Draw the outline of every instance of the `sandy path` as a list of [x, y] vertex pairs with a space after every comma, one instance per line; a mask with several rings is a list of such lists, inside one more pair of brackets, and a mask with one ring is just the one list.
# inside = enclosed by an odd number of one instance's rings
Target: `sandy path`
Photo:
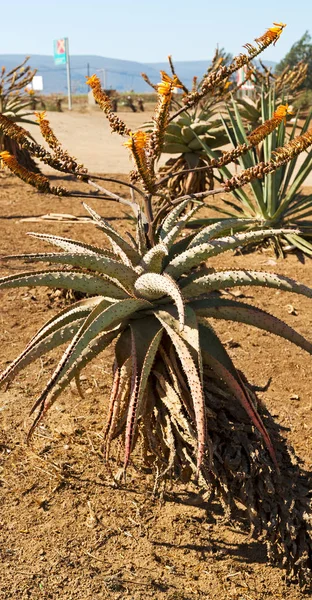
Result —
[[[65, 148], [88, 168], [90, 172], [99, 173], [128, 173], [133, 167], [128, 150], [122, 146], [124, 139], [117, 134], [112, 134], [108, 122], [101, 112], [94, 110], [87, 113], [67, 112], [62, 113], [48, 112], [48, 117], [55, 133]], [[147, 112], [141, 113], [127, 113], [117, 113], [122, 118], [124, 118], [128, 126], [133, 129], [137, 129], [145, 122], [151, 120], [152, 113]], [[27, 126], [30, 132], [38, 142], [42, 144], [42, 138], [38, 126]], [[43, 170], [48, 171], [44, 166]]]

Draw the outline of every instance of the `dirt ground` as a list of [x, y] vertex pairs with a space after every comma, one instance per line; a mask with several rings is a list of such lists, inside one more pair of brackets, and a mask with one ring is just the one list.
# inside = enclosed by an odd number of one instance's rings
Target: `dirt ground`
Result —
[[[209, 600], [302, 600], [307, 597], [293, 584], [286, 583], [283, 571], [267, 564], [265, 547], [232, 522], [224, 522], [217, 506], [208, 506], [201, 498], [195, 486], [171, 483], [160, 498], [153, 498], [153, 480], [151, 475], [135, 467], [130, 468], [126, 484], [117, 487], [100, 453], [111, 375], [110, 352], [105, 352], [101, 358], [90, 365], [83, 375], [84, 399], [79, 397], [74, 387], [64, 394], [38, 429], [31, 446], [25, 445], [25, 437], [30, 421], [27, 416], [36, 396], [53, 367], [53, 357], [49, 357], [28, 368], [0, 398], [0, 600], [53, 599], [69, 600], [118, 599], [192, 600], [197, 598]], [[217, 329], [235, 362], [253, 383], [264, 385], [272, 377], [268, 390], [260, 395], [272, 413], [285, 428], [285, 434], [308, 471], [312, 466], [312, 448], [311, 357], [287, 342], [248, 327], [218, 322]], [[36, 217], [51, 212], [85, 215], [80, 200], [42, 196], [11, 176], [0, 177], [0, 255], [43, 250], [49, 247], [24, 234], [28, 231], [50, 232], [100, 244], [105, 242], [100, 233], [89, 223], [36, 222]], [[44, 289], [24, 289], [0, 292], [0, 364], [3, 368], [15, 357], [38, 328], [57, 311], [62, 301]], [[311, 302], [306, 298], [279, 292], [244, 288], [241, 292], [244, 298], [284, 319], [301, 333], [311, 338], [312, 320]], [[224, 257], [214, 261], [218, 266], [249, 267], [283, 273], [312, 287], [311, 260], [293, 255], [279, 261], [269, 249], [262, 252]], [[121, 231], [129, 225], [119, 204], [90, 199], [90, 204]], [[3, 274], [18, 272], [23, 268], [21, 262], [2, 269]], [[140, 466], [140, 456], [136, 455], [134, 463]], [[120, 192], [119, 186], [109, 188]]]
[[[65, 148], [82, 162], [92, 173], [128, 173], [132, 167], [129, 151], [121, 146], [125, 139], [116, 134], [112, 134], [108, 123], [101, 111], [96, 107], [82, 113], [74, 111], [61, 113], [55, 112], [48, 112], [47, 114], [53, 129]], [[127, 126], [134, 130], [138, 129], [146, 122], [151, 121], [153, 112], [146, 111], [137, 113], [127, 112], [118, 112], [118, 116], [126, 122]], [[42, 137], [37, 125], [27, 125], [27, 128], [38, 142], [42, 144]], [[44, 172], [53, 172], [47, 167], [43, 167]], [[165, 162], [168, 156], [161, 159], [161, 165]]]

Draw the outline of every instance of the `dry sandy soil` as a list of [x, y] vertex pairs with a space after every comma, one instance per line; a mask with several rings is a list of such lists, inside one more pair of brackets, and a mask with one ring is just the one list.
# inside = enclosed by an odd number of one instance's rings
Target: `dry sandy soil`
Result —
[[[92, 363], [85, 372], [83, 381], [84, 399], [78, 396], [75, 387], [65, 392], [37, 431], [31, 446], [25, 445], [25, 437], [30, 421], [27, 416], [36, 396], [54, 365], [50, 356], [21, 374], [7, 391], [0, 393], [0, 557], [0, 600], [53, 599], [67, 600], [120, 599], [192, 600], [196, 598], [208, 600], [302, 600], [306, 597], [294, 583], [287, 583], [283, 571], [268, 564], [264, 546], [234, 522], [223, 522], [218, 506], [208, 506], [201, 498], [195, 486], [171, 483], [160, 498], [153, 498], [153, 477], [142, 470], [132, 467], [125, 485], [117, 487], [102, 458], [100, 450], [111, 379], [110, 352], [105, 352], [101, 359]], [[218, 331], [234, 360], [252, 382], [262, 386], [272, 377], [268, 390], [260, 395], [276, 418], [285, 428], [285, 434], [308, 471], [312, 466], [312, 449], [311, 357], [289, 343], [247, 327], [218, 323]], [[42, 196], [8, 174], [0, 178], [0, 255], [45, 250], [45, 245], [25, 235], [26, 231], [43, 231], [102, 244], [104, 240], [91, 224], [80, 222], [76, 224], [22, 220], [51, 212], [84, 215], [80, 200]], [[60, 308], [63, 300], [43, 288], [1, 291], [0, 366], [4, 367], [14, 358], [37, 329]], [[246, 299], [284, 319], [304, 335], [311, 338], [312, 320], [311, 302], [305, 298], [271, 291], [244, 288], [243, 293]], [[286, 274], [312, 286], [311, 260], [289, 254], [286, 260], [276, 260], [271, 250], [244, 255], [228, 256], [215, 264], [265, 269]], [[129, 225], [119, 204], [90, 199], [90, 204], [122, 231]], [[79, 156], [85, 160], [84, 151], [102, 155], [98, 143], [94, 149], [87, 147], [84, 124], [73, 113], [61, 127], [79, 126]], [[22, 270], [22, 262], [2, 269], [4, 275]], [[97, 171], [103, 170], [103, 161], [91, 165]], [[96, 134], [98, 119], [92, 115], [94, 130]], [[140, 455], [133, 461], [140, 466]]]
[[[48, 112], [47, 114], [53, 129], [65, 148], [87, 166], [90, 172], [97, 173], [128, 173], [132, 166], [129, 151], [122, 147], [124, 139], [116, 134], [112, 134], [106, 119], [98, 108], [93, 108], [84, 113], [72, 112]], [[151, 120], [152, 113], [147, 111], [138, 113], [126, 112], [118, 112], [118, 116], [125, 120], [127, 126], [134, 130], [140, 128], [143, 123]], [[38, 126], [28, 125], [28, 129], [39, 143], [43, 143]], [[45, 168], [46, 173], [49, 168]]]

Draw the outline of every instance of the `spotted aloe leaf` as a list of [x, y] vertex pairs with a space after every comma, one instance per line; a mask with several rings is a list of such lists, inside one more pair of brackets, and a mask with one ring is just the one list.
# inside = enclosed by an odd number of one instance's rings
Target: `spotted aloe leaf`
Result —
[[174, 257], [179, 255], [183, 252], [185, 252], [189, 245], [192, 240], [196, 234], [194, 231], [192, 234], [186, 235], [174, 243], [171, 247], [169, 251], [168, 259], [165, 262], [167, 263], [166, 266]]
[[[95, 306], [99, 305], [99, 302], [103, 302], [103, 297], [99, 296], [95, 296], [78, 301], [68, 307], [67, 306], [46, 322], [38, 331], [26, 346], [28, 348], [34, 343], [42, 340], [46, 336], [66, 325], [72, 323], [78, 319], [87, 317]], [[109, 306], [112, 302], [107, 299], [107, 306]]]
[[127, 297], [127, 293], [123, 290], [111, 282], [106, 280], [102, 277], [85, 273], [75, 272], [70, 272], [55, 270], [46, 270], [33, 273], [27, 272], [0, 278], [0, 289], [9, 288], [43, 286], [52, 288], [67, 289], [85, 293], [120, 299]]
[[[0, 375], [0, 385], [5, 382], [11, 381], [21, 369], [25, 367], [33, 361], [51, 350], [73, 338], [85, 319], [96, 305], [102, 300], [101, 296], [76, 302], [75, 306], [68, 307], [59, 313], [45, 324], [30, 341], [22, 352]], [[107, 301], [107, 305], [111, 304]]]
[[197, 463], [197, 471], [199, 472], [207, 446], [205, 419], [205, 405], [203, 388], [200, 375], [197, 367], [193, 359], [192, 354], [187, 344], [182, 338], [179, 331], [179, 322], [174, 317], [164, 310], [157, 310], [155, 314], [171, 339], [180, 360], [187, 379], [194, 407], [195, 418], [198, 440]]
[[277, 466], [276, 458], [273, 446], [269, 435], [251, 399], [247, 390], [244, 385], [242, 380], [234, 366], [222, 343], [211, 327], [207, 323], [199, 325], [201, 347], [205, 363], [210, 366], [219, 377], [224, 380], [228, 387], [239, 401], [255, 426], [262, 435], [269, 452], [274, 463]]
[[153, 372], [158, 381], [158, 393], [169, 412], [171, 418], [175, 426], [181, 433], [186, 443], [189, 444], [194, 445], [195, 437], [195, 432], [192, 426], [191, 420], [187, 418], [184, 408], [182, 399], [170, 384], [165, 374], [163, 374], [156, 370], [153, 371]]
[[83, 358], [96, 343], [97, 336], [103, 337], [105, 343], [105, 335], [111, 333], [108, 329], [116, 331], [112, 331], [112, 338], [108, 335], [108, 339], [113, 339], [117, 334], [117, 329], [122, 320], [128, 317], [141, 308], [146, 307], [148, 303], [141, 300], [127, 299], [108, 307], [105, 300], [97, 305], [85, 320], [82, 326], [74, 337], [64, 353], [52, 376], [34, 405], [33, 410], [38, 406], [42, 407], [38, 413], [43, 414], [52, 404], [64, 388], [76, 374]]
[[210, 298], [191, 302], [191, 306], [198, 316], [234, 321], [251, 325], [279, 336], [290, 341], [308, 352], [312, 355], [312, 343], [284, 322], [269, 313], [251, 305], [246, 304], [232, 300], [220, 298]]
[[132, 382], [126, 426], [125, 439], [125, 449], [124, 468], [126, 468], [128, 463], [132, 447], [137, 421], [141, 408], [148, 379], [161, 339], [163, 329], [158, 321], [154, 317], [144, 318], [144, 329], [138, 322], [132, 321], [130, 326], [132, 338]]
[[156, 300], [165, 296], [169, 296], [174, 302], [177, 308], [179, 316], [180, 328], [183, 328], [184, 324], [184, 301], [178, 286], [170, 277], [154, 273], [145, 273], [139, 277], [135, 283], [134, 289], [136, 294], [148, 300]]
[[181, 286], [183, 290], [183, 295], [187, 298], [201, 295], [216, 290], [245, 286], [254, 286], [274, 288], [303, 295], [312, 299], [312, 289], [285, 276], [266, 272], [249, 270], [232, 270], [230, 271], [219, 271], [206, 274], [202, 276], [200, 273], [195, 273], [181, 281]]
[[16, 255], [3, 257], [3, 260], [15, 260], [19, 258], [29, 262], [45, 262], [61, 264], [88, 269], [107, 276], [115, 283], [131, 293], [133, 290], [133, 285], [137, 277], [137, 273], [131, 268], [117, 261], [102, 255], [79, 253], [52, 253], [30, 254], [21, 255], [18, 257]]
[[255, 219], [249, 219], [229, 218], [209, 225], [201, 229], [193, 238], [188, 247], [189, 248], [208, 242], [217, 236], [222, 235], [228, 231], [242, 228], [242, 226], [247, 226], [251, 223], [255, 228], [256, 224]]
[[[127, 389], [129, 385], [131, 374], [131, 356], [132, 344], [130, 327], [128, 327], [122, 331], [115, 345], [115, 355], [113, 381], [109, 403], [107, 420], [105, 430], [103, 436], [104, 440], [105, 456], [109, 457], [110, 445], [113, 437], [116, 424], [119, 420], [119, 427], [123, 425], [120, 418], [118, 420], [118, 415], [123, 395], [127, 395]], [[125, 416], [124, 423], [126, 420], [126, 414]]]
[[166, 244], [170, 249], [174, 242], [179, 235], [182, 230], [184, 229], [186, 224], [189, 223], [194, 214], [202, 207], [202, 204], [197, 204], [191, 209], [179, 220], [173, 223], [171, 228], [163, 239], [163, 243]]
[[140, 262], [141, 257], [137, 250], [126, 241], [105, 219], [96, 213], [97, 212], [85, 203], [83, 205], [92, 217], [97, 226], [102, 230], [109, 239], [112, 245], [113, 250], [123, 261], [127, 266], [136, 265]]
[[[159, 230], [158, 236], [160, 241], [164, 241], [165, 239], [176, 225], [179, 218], [184, 209], [191, 203], [189, 198], [179, 203], [175, 208], [173, 208], [165, 218]], [[191, 218], [194, 212], [190, 215], [190, 210], [185, 217], [183, 222], [185, 227], [186, 222]], [[198, 202], [195, 212], [200, 209], [204, 203]]]
[[13, 380], [20, 371], [39, 358], [63, 344], [71, 340], [76, 334], [80, 328], [83, 322], [82, 317], [73, 323], [68, 324], [52, 332], [25, 349], [0, 375], [0, 386], [5, 383], [8, 384]]
[[156, 273], [160, 274], [162, 270], [163, 266], [164, 257], [168, 256], [168, 249], [164, 242], [156, 245], [146, 252], [140, 264], [142, 271], [147, 271], [152, 273]]
[[46, 234], [34, 232], [28, 232], [27, 235], [45, 241], [58, 247], [67, 252], [76, 252], [80, 253], [84, 252], [93, 254], [93, 253], [106, 256], [111, 256], [115, 258], [115, 255], [111, 251], [89, 244], [67, 238]]
[[62, 378], [64, 374], [70, 370], [74, 374], [76, 361], [83, 352], [87, 349], [89, 344], [101, 333], [106, 330], [111, 329], [118, 325], [121, 321], [142, 308], [149, 306], [149, 303], [143, 300], [135, 299], [126, 299], [116, 303], [107, 307], [107, 301], [105, 299], [97, 305], [88, 316], [74, 338], [71, 343], [67, 348], [51, 378], [48, 382], [40, 397], [40, 402], [44, 399], [52, 388]]
[[[199, 336], [197, 315], [191, 304], [187, 304], [185, 307], [185, 318], [183, 330], [179, 331], [181, 338], [185, 341], [199, 372], [201, 380], [203, 382], [203, 370]], [[173, 317], [172, 326], [175, 326], [178, 318], [178, 313], [176, 307], [166, 305], [166, 312], [170, 314]]]
[[85, 350], [80, 355], [76, 360], [75, 367], [67, 371], [63, 376], [46, 395], [41, 394], [33, 406], [30, 415], [39, 407], [39, 410], [33, 423], [28, 435], [29, 439], [42, 418], [73, 378], [77, 378], [81, 370], [88, 364], [110, 344], [118, 334], [118, 327], [114, 330], [101, 333], [97, 338], [93, 339]]
[[269, 229], [235, 234], [231, 236], [222, 237], [215, 240], [192, 247], [173, 259], [166, 268], [166, 272], [175, 279], [186, 273], [210, 257], [215, 256], [226, 251], [235, 249], [235, 248], [249, 244], [259, 242], [268, 237], [285, 233], [290, 233], [289, 229]]

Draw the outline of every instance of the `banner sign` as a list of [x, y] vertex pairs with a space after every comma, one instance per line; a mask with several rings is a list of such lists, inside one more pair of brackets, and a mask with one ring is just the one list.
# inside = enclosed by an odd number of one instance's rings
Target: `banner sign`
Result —
[[67, 55], [66, 50], [67, 46], [66, 42], [66, 38], [62, 38], [60, 39], [54, 40], [54, 61], [55, 65], [65, 65], [67, 62]]
[[37, 76], [37, 75], [33, 77], [32, 82], [32, 89], [35, 91], [42, 91], [43, 89], [43, 77], [41, 76]]

